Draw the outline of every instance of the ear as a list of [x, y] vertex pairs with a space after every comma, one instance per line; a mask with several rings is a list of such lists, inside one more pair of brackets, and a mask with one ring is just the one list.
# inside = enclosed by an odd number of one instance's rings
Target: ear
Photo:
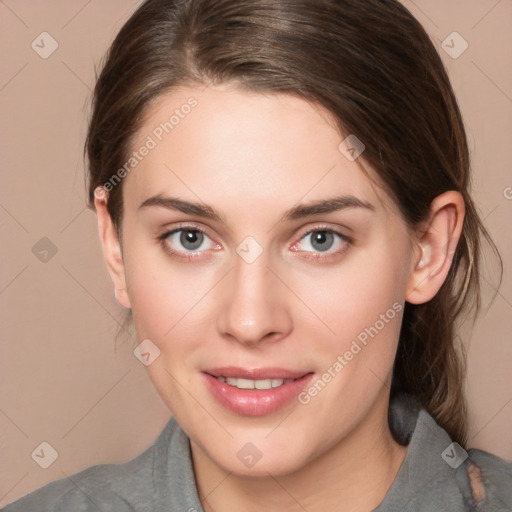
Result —
[[108, 271], [113, 282], [115, 296], [118, 302], [127, 309], [131, 308], [127, 291], [125, 269], [122, 253], [121, 244], [119, 240], [112, 220], [107, 208], [108, 195], [102, 187], [98, 187], [95, 191], [94, 196], [94, 202], [97, 214], [99, 234]]
[[428, 218], [416, 232], [416, 243], [415, 257], [407, 284], [406, 301], [415, 304], [425, 303], [432, 299], [440, 289], [446, 278], [462, 231], [465, 211], [464, 201], [462, 195], [455, 191], [448, 191], [436, 197], [431, 204]]

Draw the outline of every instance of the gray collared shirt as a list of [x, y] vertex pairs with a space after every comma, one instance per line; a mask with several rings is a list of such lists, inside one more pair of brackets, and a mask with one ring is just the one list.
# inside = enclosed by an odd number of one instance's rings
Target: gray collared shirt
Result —
[[[512, 512], [512, 461], [507, 461], [481, 450], [471, 449], [466, 452], [452, 441], [448, 435], [425, 410], [414, 410], [397, 401], [390, 408], [390, 426], [409, 444], [406, 457], [393, 483], [383, 501], [373, 512], [467, 512]], [[189, 439], [172, 417], [155, 442], [140, 455], [125, 463], [95, 465], [68, 477], [52, 482], [5, 507], [3, 512], [108, 512], [204, 512], [199, 499], [192, 466]]]

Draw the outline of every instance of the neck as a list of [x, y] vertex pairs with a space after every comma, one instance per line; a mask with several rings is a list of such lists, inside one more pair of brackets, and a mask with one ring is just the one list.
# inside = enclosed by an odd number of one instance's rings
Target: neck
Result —
[[300, 469], [287, 475], [252, 478], [238, 476], [220, 469], [196, 444], [191, 443], [194, 468], [199, 493], [205, 512], [228, 512], [234, 510], [243, 510], [247, 512], [258, 512], [262, 510], [273, 512], [285, 510], [290, 511], [326, 512], [338, 510], [343, 503], [343, 510], [354, 512], [369, 512], [381, 503], [394, 480], [405, 457], [407, 448], [396, 443], [392, 437], [387, 420], [388, 400], [378, 401], [352, 432], [330, 449]]

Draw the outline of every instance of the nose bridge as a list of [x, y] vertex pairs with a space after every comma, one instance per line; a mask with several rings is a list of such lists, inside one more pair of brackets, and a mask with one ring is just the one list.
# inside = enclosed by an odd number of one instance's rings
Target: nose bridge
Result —
[[265, 255], [262, 255], [254, 261], [248, 262], [241, 257], [237, 256], [226, 287], [226, 293], [221, 310], [219, 328], [222, 334], [231, 336], [241, 343], [248, 345], [255, 344], [270, 338], [275, 339], [286, 335], [291, 328], [291, 318], [284, 291], [280, 289], [280, 284], [268, 267], [269, 262]]

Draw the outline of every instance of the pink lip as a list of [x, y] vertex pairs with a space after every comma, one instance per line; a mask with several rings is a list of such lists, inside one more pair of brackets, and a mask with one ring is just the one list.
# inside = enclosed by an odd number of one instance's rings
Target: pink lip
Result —
[[[314, 374], [310, 372], [293, 371], [280, 368], [247, 369], [232, 367], [226, 367], [206, 370], [202, 372], [206, 381], [207, 387], [220, 404], [235, 413], [250, 416], [259, 416], [272, 413], [282, 408], [295, 398], [311, 381]], [[295, 379], [291, 382], [286, 383], [278, 387], [265, 390], [249, 389], [239, 389], [217, 379], [219, 376], [235, 378], [242, 378], [254, 380], [275, 379]]]
[[204, 372], [216, 377], [244, 378], [253, 380], [276, 379], [297, 379], [311, 372], [305, 371], [294, 371], [286, 369], [274, 367], [251, 369], [246, 369], [238, 367], [221, 367], [217, 368], [207, 369]]

